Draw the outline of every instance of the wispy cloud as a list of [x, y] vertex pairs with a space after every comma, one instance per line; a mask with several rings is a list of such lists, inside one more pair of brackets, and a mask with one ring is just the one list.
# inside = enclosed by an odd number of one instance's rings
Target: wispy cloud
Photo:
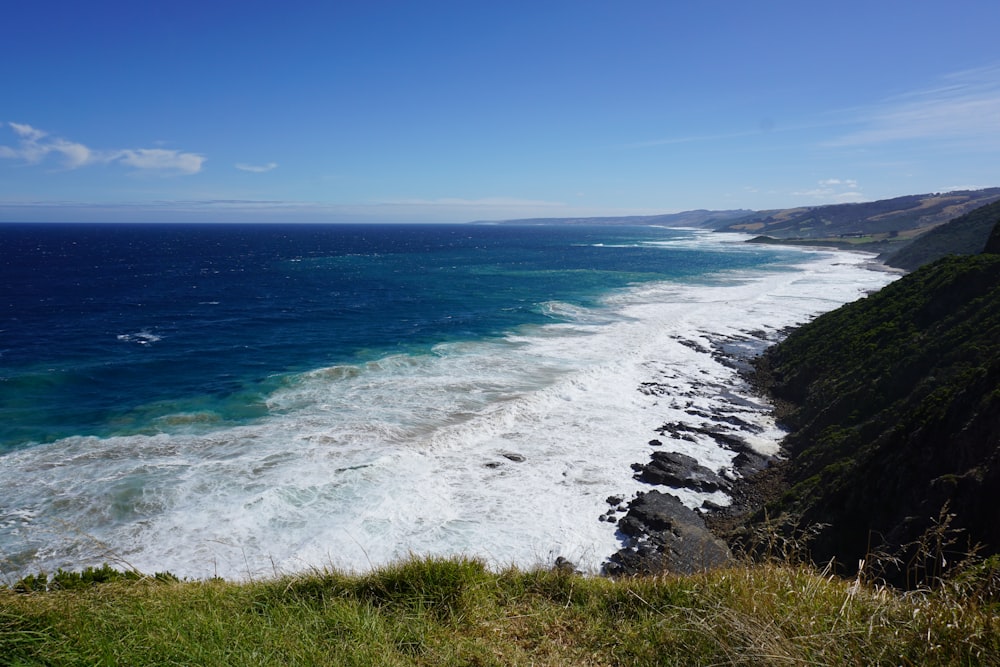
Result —
[[858, 188], [858, 181], [854, 179], [847, 179], [831, 178], [829, 179], [825, 179], [818, 181], [818, 184], [825, 187], [840, 186], [851, 188]]
[[925, 140], [960, 143], [967, 147], [994, 150], [1000, 145], [1000, 64], [953, 73], [942, 79], [940, 85], [891, 97], [874, 107], [861, 111], [859, 119], [861, 128], [830, 141], [828, 145], [836, 147], [852, 147], [912, 140]]
[[243, 163], [239, 163], [235, 164], [235, 168], [239, 170], [254, 173], [265, 173], [277, 168], [278, 164], [274, 162], [270, 162], [264, 165], [254, 165]]
[[136, 149], [118, 151], [110, 155], [108, 161], [119, 161], [129, 166], [139, 169], [147, 169], [177, 171], [184, 174], [193, 174], [200, 171], [205, 158], [201, 155], [165, 149]]
[[805, 197], [824, 203], [845, 203], [865, 200], [864, 196], [859, 189], [858, 181], [854, 179], [827, 178], [817, 182], [818, 187], [800, 191], [793, 192], [792, 196]]
[[18, 143], [14, 146], [0, 145], [0, 158], [16, 159], [32, 165], [39, 164], [51, 156], [55, 157], [65, 169], [75, 169], [94, 164], [119, 163], [140, 170], [152, 170], [190, 174], [199, 173], [206, 158], [198, 154], [162, 148], [150, 148], [98, 150], [92, 149], [80, 143], [53, 136], [28, 124], [11, 122], [7, 124], [18, 138]]
[[65, 167], [72, 169], [82, 166], [93, 160], [94, 156], [93, 152], [84, 145], [56, 137], [51, 137], [45, 132], [26, 124], [11, 122], [7, 124], [19, 138], [18, 146], [14, 148], [7, 146], [0, 145], [0, 157], [20, 159], [30, 164], [36, 164], [42, 162], [47, 156], [54, 154], [60, 157]]

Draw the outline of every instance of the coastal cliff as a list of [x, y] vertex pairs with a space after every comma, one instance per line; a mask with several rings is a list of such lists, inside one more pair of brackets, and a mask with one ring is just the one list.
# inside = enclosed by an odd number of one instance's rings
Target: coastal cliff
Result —
[[885, 257], [886, 265], [911, 271], [950, 254], [961, 255], [972, 255], [982, 252], [1000, 215], [1000, 200], [971, 211], [927, 232], [917, 238], [911, 243]]
[[[941, 564], [978, 548], [980, 555], [1000, 553], [1000, 261], [1000, 223], [980, 255], [946, 257], [925, 266], [864, 299], [824, 315], [798, 329], [755, 361], [758, 382], [783, 406], [780, 417], [790, 431], [783, 444], [788, 459], [780, 464], [785, 485], [779, 498], [758, 511], [750, 523], [779, 520], [794, 530], [812, 529], [811, 555], [817, 563], [834, 559], [842, 572], [851, 573], [862, 559], [878, 554], [888, 555], [886, 578], [897, 583], [912, 583]], [[936, 564], [921, 562], [919, 542], [929, 534], [938, 534]]]

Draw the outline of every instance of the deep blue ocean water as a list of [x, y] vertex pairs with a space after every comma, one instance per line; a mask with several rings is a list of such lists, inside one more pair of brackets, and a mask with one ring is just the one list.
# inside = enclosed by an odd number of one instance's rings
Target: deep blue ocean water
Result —
[[186, 412], [210, 413], [218, 423], [235, 423], [265, 414], [263, 400], [285, 374], [401, 353], [422, 352], [441, 342], [496, 336], [526, 324], [542, 324], [560, 317], [545, 305], [555, 301], [589, 307], [611, 290], [646, 281], [689, 281], [725, 269], [740, 270], [788, 261], [788, 254], [758, 247], [751, 253], [673, 247], [670, 241], [691, 236], [691, 232], [645, 227], [438, 225], [311, 225], [9, 224], [0, 226], [0, 308], [0, 451], [71, 436], [149, 433], [165, 427], [158, 417]]

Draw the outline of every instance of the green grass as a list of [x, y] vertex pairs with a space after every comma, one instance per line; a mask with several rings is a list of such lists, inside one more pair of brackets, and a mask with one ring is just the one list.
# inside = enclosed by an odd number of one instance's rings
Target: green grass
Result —
[[801, 665], [832, 664], [941, 665], [1000, 664], [1000, 613], [993, 579], [1000, 568], [968, 573], [933, 591], [904, 593], [858, 581], [845, 581], [804, 566], [756, 564], [692, 575], [612, 580], [550, 570], [491, 572], [476, 560], [412, 560], [359, 576], [327, 571], [257, 582], [173, 581], [166, 577], [135, 580], [121, 579], [74, 588], [46, 591], [0, 590], [0, 665]]

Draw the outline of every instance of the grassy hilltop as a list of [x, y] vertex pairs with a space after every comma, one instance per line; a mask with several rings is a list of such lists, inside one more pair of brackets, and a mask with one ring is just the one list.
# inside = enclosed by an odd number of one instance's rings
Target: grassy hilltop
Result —
[[1000, 660], [1000, 567], [980, 566], [931, 591], [905, 594], [861, 580], [843, 580], [803, 565], [761, 563], [690, 575], [611, 580], [556, 570], [490, 572], [475, 560], [414, 560], [368, 574], [352, 576], [329, 572], [238, 584], [224, 581], [178, 582], [161, 579], [119, 580], [47, 592], [0, 591], [0, 665], [465, 665], [787, 665], [791, 664], [938, 665], [997, 664]]

